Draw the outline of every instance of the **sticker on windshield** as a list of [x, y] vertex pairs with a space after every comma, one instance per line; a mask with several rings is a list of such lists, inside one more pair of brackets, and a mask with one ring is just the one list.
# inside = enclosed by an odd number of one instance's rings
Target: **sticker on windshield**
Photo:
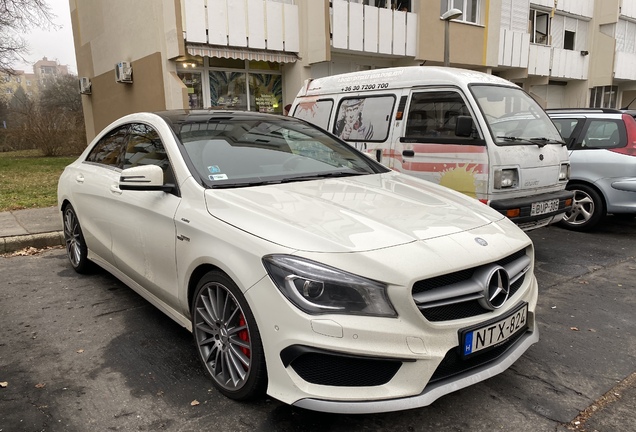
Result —
[[213, 174], [218, 173], [220, 172], [220, 168], [217, 166], [209, 166], [206, 168], [210, 171], [209, 172]]
[[227, 180], [228, 178], [229, 177], [225, 174], [213, 174], [215, 175], [210, 175], [208, 178], [213, 181], [220, 180]]

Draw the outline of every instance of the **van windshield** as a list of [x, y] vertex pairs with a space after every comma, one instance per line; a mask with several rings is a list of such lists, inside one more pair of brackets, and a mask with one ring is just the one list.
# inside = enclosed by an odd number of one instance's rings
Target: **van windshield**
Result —
[[536, 145], [543, 146], [547, 144], [563, 144], [563, 141], [557, 129], [542, 108], [526, 93], [519, 88], [489, 85], [471, 85], [471, 90], [487, 122], [494, 141], [498, 145]]

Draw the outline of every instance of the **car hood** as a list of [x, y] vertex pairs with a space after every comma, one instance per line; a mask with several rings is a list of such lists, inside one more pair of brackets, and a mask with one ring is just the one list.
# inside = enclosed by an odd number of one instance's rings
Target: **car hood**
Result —
[[392, 173], [228, 189], [208, 189], [205, 194], [207, 209], [211, 215], [239, 229], [282, 246], [298, 250], [317, 252], [349, 252], [373, 250], [452, 234], [472, 229], [500, 220], [503, 216], [478, 201], [446, 188], [402, 174]]

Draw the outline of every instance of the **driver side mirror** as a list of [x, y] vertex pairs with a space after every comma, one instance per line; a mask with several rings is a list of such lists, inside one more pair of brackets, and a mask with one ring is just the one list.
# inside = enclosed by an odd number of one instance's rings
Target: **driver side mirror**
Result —
[[473, 135], [474, 125], [473, 120], [471, 116], [460, 116], [462, 115], [456, 117], [455, 135], [461, 137], [470, 137]]
[[119, 188], [122, 190], [147, 191], [160, 191], [169, 192], [174, 189], [174, 185], [170, 184], [164, 184], [164, 175], [163, 171], [159, 166], [153, 165], [145, 165], [124, 169], [121, 173], [119, 183]]

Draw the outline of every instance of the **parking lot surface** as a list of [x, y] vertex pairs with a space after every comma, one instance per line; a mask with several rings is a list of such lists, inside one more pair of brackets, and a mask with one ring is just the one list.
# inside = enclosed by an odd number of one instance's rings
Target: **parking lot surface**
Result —
[[591, 233], [574, 233], [557, 227], [541, 229], [530, 234], [536, 246], [536, 272], [540, 288], [538, 315], [542, 339], [507, 371], [484, 382], [444, 397], [426, 408], [376, 415], [336, 415], [316, 413], [290, 407], [268, 397], [252, 403], [237, 403], [221, 396], [207, 379], [196, 355], [191, 335], [109, 274], [100, 271], [88, 277], [75, 274], [67, 262], [63, 249], [53, 249], [34, 255], [0, 257], [0, 384], [0, 431], [164, 430], [169, 431], [343, 431], [360, 430], [383, 431], [577, 431], [636, 431], [636, 320], [636, 220], [608, 217], [601, 229]]

